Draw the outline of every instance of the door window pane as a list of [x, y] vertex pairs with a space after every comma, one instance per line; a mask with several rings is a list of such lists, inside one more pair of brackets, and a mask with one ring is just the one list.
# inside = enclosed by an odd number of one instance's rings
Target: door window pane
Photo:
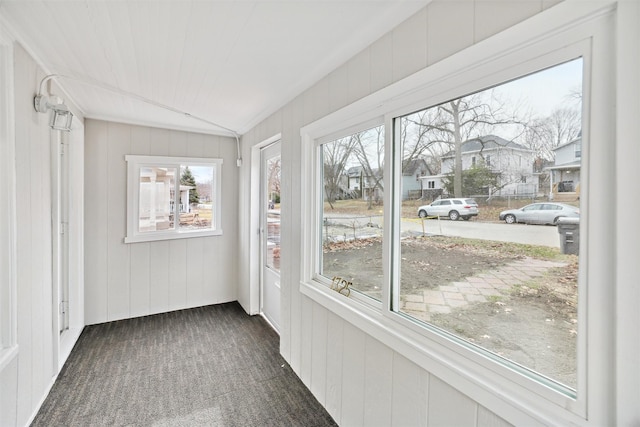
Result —
[[267, 207], [267, 222], [266, 226], [267, 230], [267, 238], [266, 243], [267, 247], [266, 256], [266, 263], [268, 267], [279, 272], [280, 270], [280, 252], [281, 218], [281, 201], [280, 197], [281, 193], [280, 189], [281, 177], [281, 157], [278, 156], [267, 159], [266, 163]]

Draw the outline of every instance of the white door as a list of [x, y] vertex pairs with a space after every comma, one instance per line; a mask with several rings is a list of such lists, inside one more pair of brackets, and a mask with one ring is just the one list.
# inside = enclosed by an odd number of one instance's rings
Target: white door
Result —
[[261, 223], [260, 227], [261, 233], [261, 248], [260, 309], [263, 316], [279, 331], [280, 325], [280, 232], [281, 219], [280, 218], [281, 208], [280, 192], [281, 170], [280, 141], [261, 149], [261, 205], [260, 213]]

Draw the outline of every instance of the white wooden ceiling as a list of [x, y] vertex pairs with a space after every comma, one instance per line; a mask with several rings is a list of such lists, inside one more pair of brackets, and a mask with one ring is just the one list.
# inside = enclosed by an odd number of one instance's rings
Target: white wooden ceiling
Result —
[[[68, 1], [0, 0], [0, 18], [16, 37], [48, 72], [88, 79], [206, 119], [242, 134], [335, 68], [421, 8], [429, 0], [365, 0], [211, 1], [197, 0], [132, 1], [100, 0]], [[68, 78], [57, 78], [57, 82], [65, 90], [61, 97], [70, 97], [88, 117], [163, 127], [217, 133], [222, 131], [210, 125], [95, 85]]]

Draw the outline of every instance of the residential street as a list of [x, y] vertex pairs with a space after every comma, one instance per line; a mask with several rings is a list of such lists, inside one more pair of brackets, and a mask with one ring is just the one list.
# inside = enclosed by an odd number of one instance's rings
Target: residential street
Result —
[[451, 221], [447, 219], [433, 219], [423, 220], [402, 218], [402, 231], [415, 231], [441, 235], [510, 242], [555, 247], [560, 247], [560, 239], [557, 227], [553, 226], [514, 224], [478, 222], [474, 220], [466, 221]]
[[[507, 224], [503, 222], [480, 222], [474, 219], [467, 221], [453, 221], [446, 219], [435, 219], [403, 218], [401, 226], [402, 232], [426, 233], [430, 234], [519, 243], [553, 247], [560, 248], [560, 238], [557, 227], [552, 226], [517, 224]], [[333, 227], [338, 226], [338, 229], [331, 229], [330, 234], [341, 236], [350, 237], [354, 226], [358, 229], [359, 238], [364, 237], [362, 230], [366, 231], [365, 236], [376, 235], [380, 236], [382, 232], [383, 216], [362, 216], [341, 214], [333, 215], [326, 215]], [[373, 228], [365, 226], [373, 223]]]

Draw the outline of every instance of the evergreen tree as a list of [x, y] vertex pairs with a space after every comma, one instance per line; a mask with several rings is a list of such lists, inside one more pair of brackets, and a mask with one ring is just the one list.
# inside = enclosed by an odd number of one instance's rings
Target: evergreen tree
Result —
[[[497, 187], [497, 182], [498, 178], [497, 174], [492, 171], [484, 165], [475, 165], [470, 168], [462, 171], [462, 196], [472, 196], [476, 195], [487, 194], [489, 188], [493, 188]], [[454, 183], [455, 177], [453, 172], [445, 175], [442, 181], [445, 189], [449, 194], [454, 194]]]
[[182, 186], [183, 185], [193, 187], [189, 191], [189, 204], [195, 204], [199, 203], [200, 198], [198, 193], [195, 179], [187, 165], [182, 171], [180, 182]]

